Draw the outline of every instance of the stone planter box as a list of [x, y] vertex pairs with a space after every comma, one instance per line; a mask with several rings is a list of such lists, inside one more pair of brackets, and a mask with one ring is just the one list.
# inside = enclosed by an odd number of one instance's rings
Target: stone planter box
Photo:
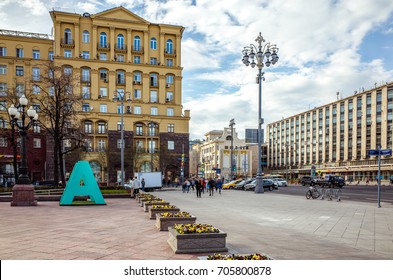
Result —
[[[143, 198], [145, 200], [147, 199], [143, 196], [137, 194], [135, 197], [135, 199], [139, 204]], [[154, 198], [156, 198], [155, 195]]]
[[[156, 218], [156, 227], [161, 231], [168, 231], [168, 227], [173, 227], [175, 223], [176, 224], [192, 224], [196, 222], [196, 218], [195, 216], [187, 217], [162, 217], [157, 212], [155, 216]], [[163, 211], [165, 212], [169, 212], [173, 213], [170, 211]], [[154, 209], [149, 209], [152, 210], [156, 210]]]
[[153, 200], [161, 199], [156, 197], [154, 198], [140, 198], [139, 201], [140, 206], [143, 207], [144, 202], [145, 202], [155, 199]]
[[229, 248], [226, 248], [226, 238], [227, 234], [221, 231], [218, 233], [209, 233], [187, 234], [180, 234], [172, 227], [168, 228], [169, 233], [169, 237], [167, 241], [172, 249], [176, 254], [183, 253], [204, 253], [227, 252]]
[[148, 212], [150, 207], [154, 205], [169, 205], [169, 202], [145, 202], [143, 203], [144, 211], [147, 212]]
[[176, 213], [180, 211], [180, 209], [176, 207], [177, 208], [168, 208], [162, 209], [160, 208], [154, 209], [150, 206], [148, 210], [149, 214], [149, 218], [152, 219], [156, 219], [156, 214], [167, 212], [174, 213]]

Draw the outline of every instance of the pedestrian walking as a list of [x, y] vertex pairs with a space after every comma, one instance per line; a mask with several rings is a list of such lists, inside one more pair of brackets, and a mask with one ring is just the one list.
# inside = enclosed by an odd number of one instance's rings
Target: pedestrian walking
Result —
[[209, 186], [209, 196], [213, 196], [214, 194], [215, 182], [211, 177], [208, 182]]
[[140, 186], [140, 182], [136, 176], [132, 181], [131, 185], [134, 190], [134, 193], [139, 193]]
[[220, 178], [219, 178], [218, 177], [216, 184], [216, 188], [218, 191], [221, 196], [222, 182]]
[[145, 182], [144, 178], [142, 178], [141, 183], [141, 187], [142, 191], [145, 191]]
[[197, 178], [195, 181], [195, 185], [197, 197], [201, 198], [202, 188], [202, 186], [199, 180]]
[[190, 184], [190, 179], [186, 179], [185, 184], [187, 194], [188, 193], [189, 193], [191, 182]]
[[205, 191], [206, 186], [206, 182], [204, 178], [203, 177], [200, 181], [201, 188], [201, 192], [204, 193]]

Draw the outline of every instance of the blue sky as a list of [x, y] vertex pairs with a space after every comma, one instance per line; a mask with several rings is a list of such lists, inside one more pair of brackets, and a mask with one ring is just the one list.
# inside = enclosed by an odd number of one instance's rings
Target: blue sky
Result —
[[265, 123], [270, 123], [278, 120], [336, 100], [338, 91], [341, 97], [347, 97], [362, 88], [369, 89], [380, 83], [393, 82], [393, 0], [348, 0], [344, 1], [314, 0], [267, 0], [255, 1], [229, 0], [222, 1], [202, 0], [169, 0], [165, 1], [143, 0], [89, 0], [85, 1], [71, 0], [1, 0], [0, 5], [0, 28], [50, 34], [52, 25], [48, 11], [54, 8], [79, 13], [88, 12], [92, 14], [121, 5], [151, 22], [181, 25], [185, 27], [182, 43], [183, 87], [183, 99], [184, 109], [191, 109], [190, 138], [203, 138], [206, 132], [228, 126], [230, 119], [235, 118], [237, 131], [242, 138], [245, 128], [256, 128], [258, 112], [258, 87], [255, 81], [257, 70], [244, 66], [241, 62], [243, 47], [253, 42], [260, 32], [267, 42], [278, 44], [280, 60], [275, 66], [265, 69], [265, 81], [263, 85], [262, 112]]

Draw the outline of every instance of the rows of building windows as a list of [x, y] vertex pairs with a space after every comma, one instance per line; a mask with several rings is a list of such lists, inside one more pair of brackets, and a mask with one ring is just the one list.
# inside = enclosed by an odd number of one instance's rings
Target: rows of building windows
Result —
[[[100, 32], [99, 37], [98, 48], [110, 48], [110, 45], [108, 41], [108, 37], [106, 32]], [[69, 45], [73, 45], [74, 43], [72, 32], [68, 27], [64, 31], [64, 39], [62, 40], [63, 44]], [[120, 50], [126, 50], [127, 48], [123, 34], [118, 34], [116, 40], [115, 49]], [[142, 51], [141, 41], [141, 37], [137, 35], [138, 36], [134, 36], [132, 49], [135, 51]], [[173, 43], [172, 39], [167, 39], [166, 42], [165, 53], [170, 54], [174, 54]], [[82, 43], [90, 43], [90, 35], [89, 31], [85, 30], [82, 33]], [[157, 49], [157, 40], [154, 36], [150, 40], [150, 49], [155, 50]]]
[[[384, 101], [382, 89], [353, 97], [327, 106], [269, 125], [269, 158], [271, 166], [296, 165], [329, 162], [336, 162], [366, 159], [370, 157], [366, 151], [373, 149], [379, 146], [391, 148], [393, 144], [393, 87], [387, 87]], [[356, 122], [354, 126], [354, 115]]]
[[[84, 120], [83, 123], [83, 129], [84, 133], [89, 134], [107, 134], [108, 132], [108, 124], [106, 121], [102, 120], [98, 121], [94, 123], [93, 121], [89, 120]], [[150, 127], [149, 128], [146, 124], [140, 123], [136, 123], [133, 128], [133, 132], [134, 131], [136, 136], [158, 136], [158, 128]], [[167, 132], [170, 133], [174, 133], [175, 131], [175, 125], [171, 123], [167, 125]], [[117, 124], [117, 131], [121, 131], [122, 127], [122, 123], [119, 121]], [[126, 130], [126, 126], [124, 126], [125, 131]]]
[[[97, 44], [98, 53], [96, 58], [103, 61], [109, 60], [108, 53], [111, 48], [107, 33], [105, 32], [100, 32]], [[122, 34], [117, 34], [115, 41], [114, 48], [116, 52], [113, 59], [118, 62], [125, 62], [125, 54], [127, 51], [127, 46], [125, 43], [125, 36]], [[64, 48], [63, 55], [66, 59], [74, 57], [73, 50], [68, 48], [70, 46], [74, 46], [74, 42], [72, 32], [68, 27], [64, 31], [64, 37], [61, 42]], [[131, 50], [134, 55], [132, 60], [134, 64], [141, 64], [141, 58], [140, 54], [144, 53], [143, 47], [141, 43], [141, 37], [137, 35], [133, 37], [133, 44]], [[175, 52], [172, 39], [167, 39], [165, 43], [165, 47], [164, 51], [165, 55], [175, 55]], [[89, 31], [85, 30], [82, 33], [82, 43], [86, 44], [90, 43], [90, 35]], [[150, 50], [157, 50], [157, 39], [153, 36], [150, 40]], [[82, 51], [79, 55], [80, 58], [85, 59], [92, 59], [89, 51]], [[150, 57], [149, 63], [152, 65], [159, 65], [161, 64], [156, 57]], [[173, 58], [165, 58], [165, 65], [170, 67], [174, 66]]]

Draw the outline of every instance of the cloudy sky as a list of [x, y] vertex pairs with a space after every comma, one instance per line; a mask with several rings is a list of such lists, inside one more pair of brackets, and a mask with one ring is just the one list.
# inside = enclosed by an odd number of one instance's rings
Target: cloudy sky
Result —
[[265, 79], [263, 89], [262, 113], [266, 124], [336, 100], [338, 91], [340, 97], [347, 97], [364, 88], [366, 90], [386, 82], [393, 82], [393, 0], [387, 0], [232, 0], [218, 1], [208, 0], [89, 0], [85, 1], [71, 0], [0, 0], [0, 28], [50, 34], [52, 25], [48, 11], [53, 9], [79, 13], [88, 12], [92, 14], [121, 5], [151, 22], [181, 25], [185, 27], [182, 45], [183, 85], [183, 99], [184, 109], [191, 109], [190, 138], [203, 138], [205, 133], [213, 129], [221, 129], [229, 124], [230, 119], [235, 118], [237, 131], [242, 138], [245, 128], [257, 128], [258, 114], [258, 86], [255, 82], [257, 69], [244, 66], [241, 62], [243, 47], [253, 43], [260, 31], [266, 42], [277, 44], [280, 58], [277, 64], [265, 69]]

